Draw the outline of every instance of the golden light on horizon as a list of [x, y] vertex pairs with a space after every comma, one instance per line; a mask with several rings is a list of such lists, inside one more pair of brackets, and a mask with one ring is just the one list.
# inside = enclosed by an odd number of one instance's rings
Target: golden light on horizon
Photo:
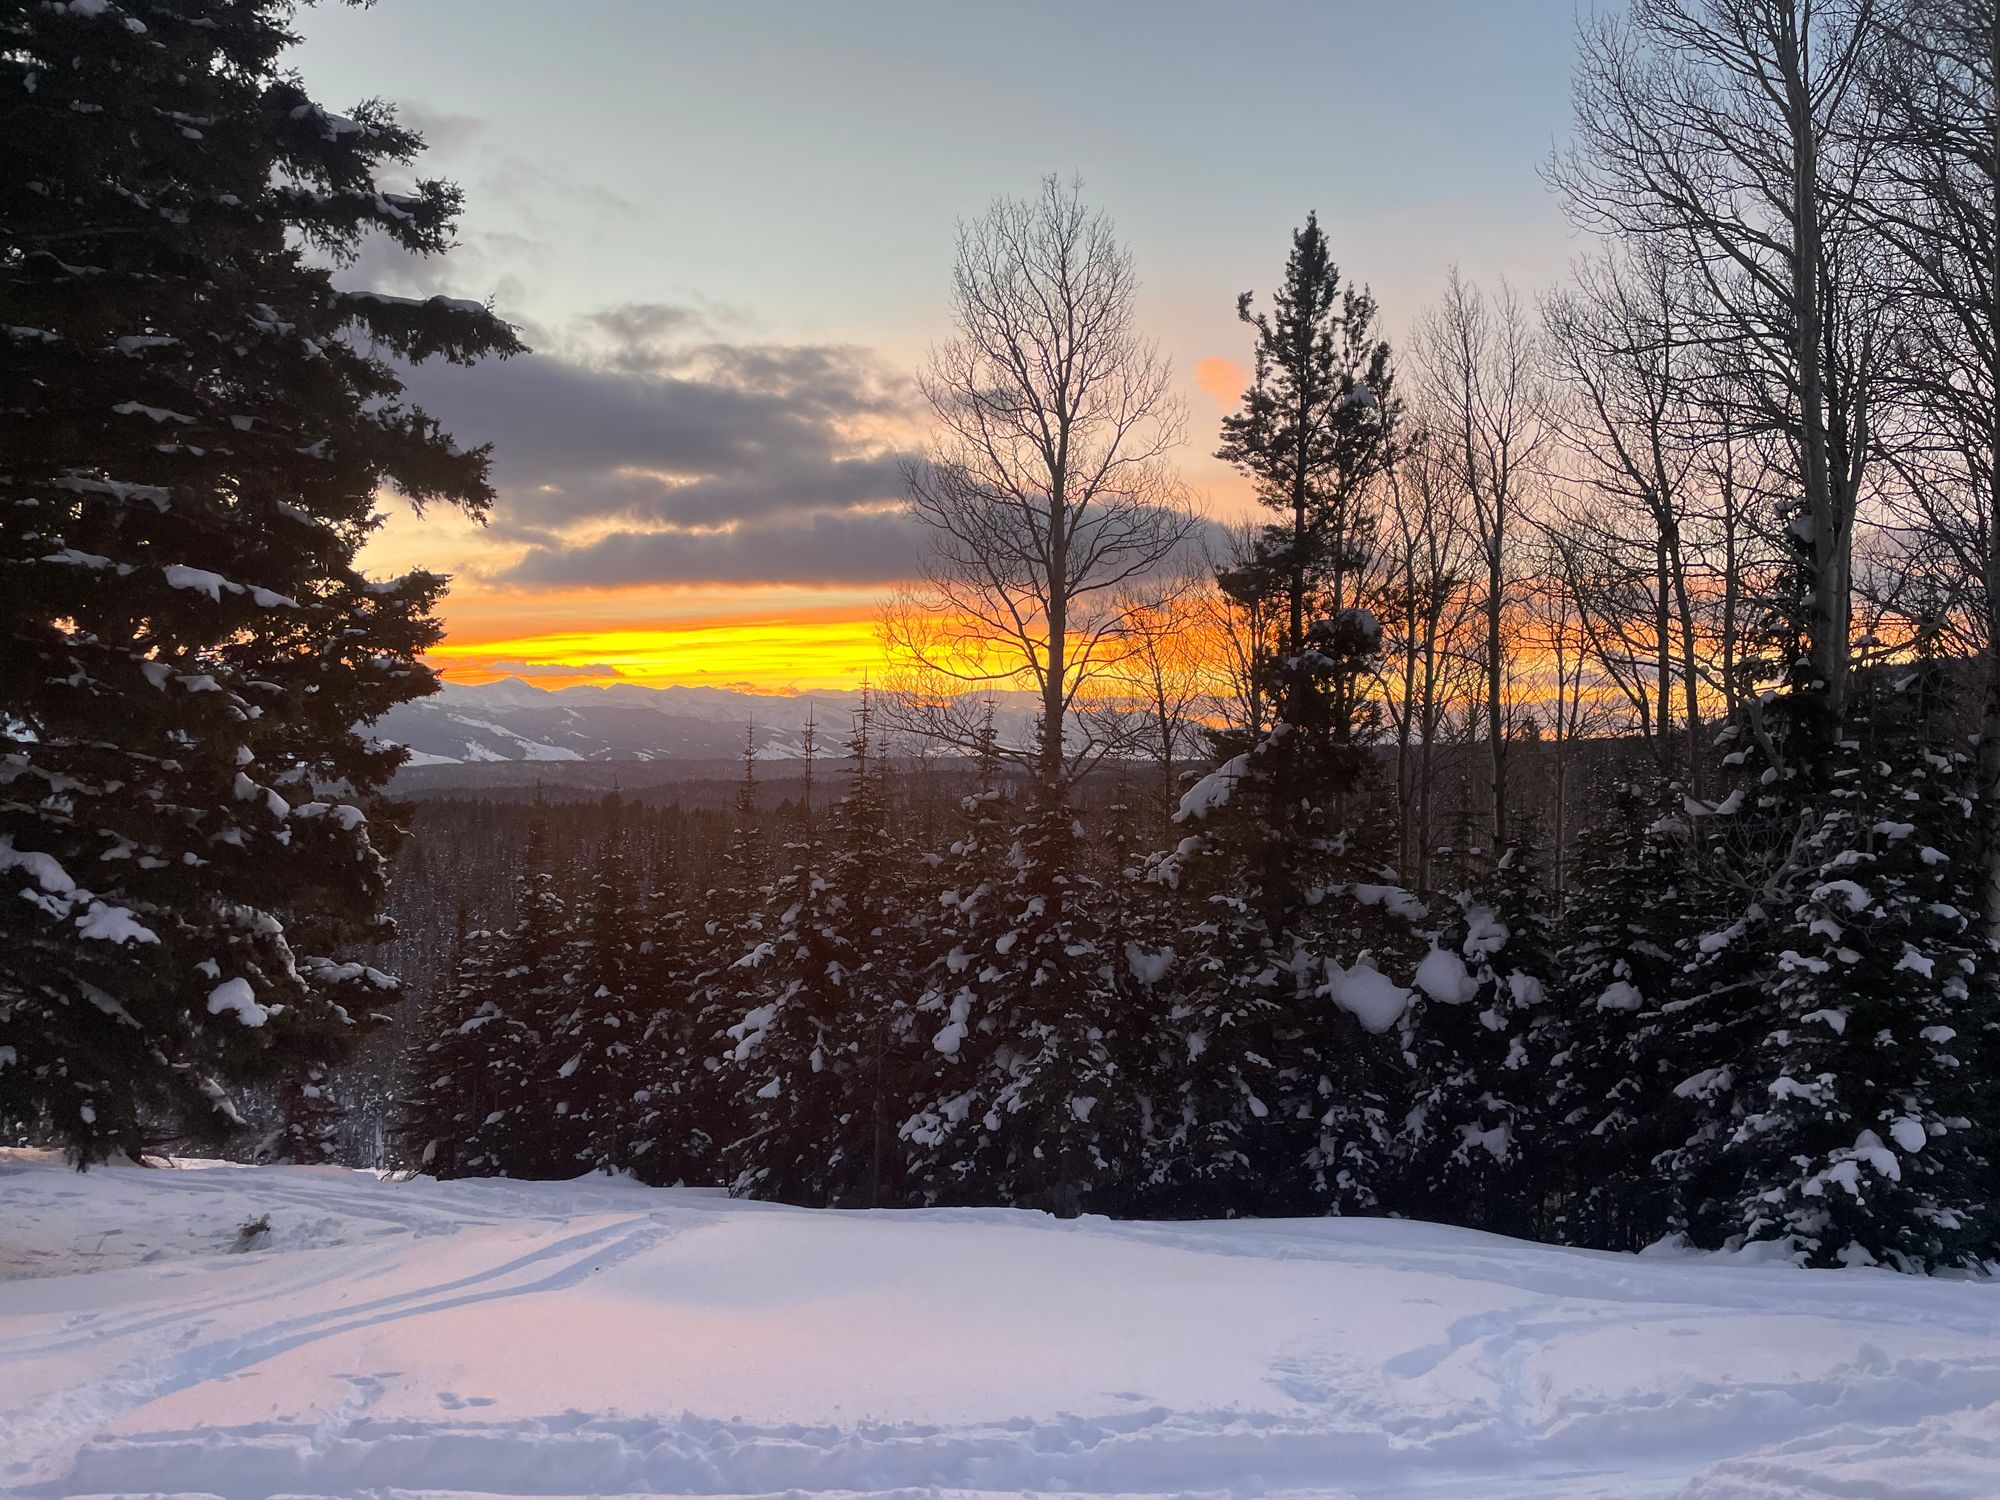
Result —
[[485, 683], [510, 675], [527, 675], [540, 686], [558, 687], [584, 683], [628, 682], [644, 686], [711, 685], [765, 692], [857, 687], [872, 674], [880, 678], [882, 662], [874, 611], [841, 607], [760, 617], [698, 620], [622, 628], [587, 629], [474, 640], [454, 636], [428, 654], [428, 659], [450, 682]]

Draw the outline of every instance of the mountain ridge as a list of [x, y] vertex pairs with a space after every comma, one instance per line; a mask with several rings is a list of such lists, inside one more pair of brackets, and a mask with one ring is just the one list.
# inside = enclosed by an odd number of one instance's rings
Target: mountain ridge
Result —
[[[864, 694], [862, 689], [830, 689], [792, 694], [763, 694], [707, 685], [581, 684], [549, 689], [512, 676], [480, 684], [443, 683], [437, 693], [393, 708], [372, 726], [377, 739], [409, 748], [412, 768], [503, 761], [597, 761], [719, 760], [740, 757], [750, 742], [759, 761], [797, 760], [803, 755], [805, 728], [815, 724], [822, 748], [830, 750], [842, 740]], [[1032, 723], [1035, 695], [1016, 691], [995, 693], [1003, 739], [1024, 738]]]

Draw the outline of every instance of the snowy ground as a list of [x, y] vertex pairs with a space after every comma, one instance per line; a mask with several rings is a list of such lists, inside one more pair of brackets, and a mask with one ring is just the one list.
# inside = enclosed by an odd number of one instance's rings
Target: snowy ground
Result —
[[[1136, 1226], [997, 1212], [874, 1214], [808, 1212], [619, 1184], [398, 1183], [331, 1169], [99, 1169], [81, 1177], [31, 1153], [0, 1153], [0, 1492], [30, 1496], [145, 1492], [262, 1495], [869, 1492], [1272, 1493], [1522, 1500], [1660, 1496], [1989, 1500], [2000, 1493], [2000, 1286], [1682, 1259], [1618, 1258], [1387, 1220]], [[239, 1250], [238, 1226], [267, 1214], [272, 1228]]]

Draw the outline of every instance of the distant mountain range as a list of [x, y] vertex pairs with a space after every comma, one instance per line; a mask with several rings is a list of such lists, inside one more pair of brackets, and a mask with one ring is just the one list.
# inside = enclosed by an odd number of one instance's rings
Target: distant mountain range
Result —
[[[501, 762], [724, 760], [742, 755], [747, 733], [754, 731], [757, 757], [765, 761], [799, 759], [804, 726], [814, 721], [823, 751], [838, 756], [862, 696], [857, 690], [778, 696], [701, 686], [579, 685], [550, 691], [511, 677], [475, 686], [446, 683], [436, 695], [391, 709], [371, 730], [376, 736], [409, 747], [412, 767]], [[1001, 716], [1001, 736], [1026, 742], [1032, 711], [1030, 694], [1006, 694]]]

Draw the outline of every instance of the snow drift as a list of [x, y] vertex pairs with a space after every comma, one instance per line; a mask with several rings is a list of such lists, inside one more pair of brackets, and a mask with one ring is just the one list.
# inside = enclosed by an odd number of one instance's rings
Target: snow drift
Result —
[[906, 1490], [1441, 1496], [1565, 1500], [1593, 1497], [1992, 1497], [2000, 1482], [2000, 1287], [1872, 1272], [1812, 1272], [1713, 1257], [1611, 1256], [1382, 1219], [1131, 1225], [996, 1211], [855, 1213], [797, 1210], [619, 1183], [395, 1182], [333, 1169], [98, 1170], [81, 1177], [34, 1153], [0, 1153], [0, 1490], [29, 1497], [124, 1492], [262, 1495], [871, 1492]]

